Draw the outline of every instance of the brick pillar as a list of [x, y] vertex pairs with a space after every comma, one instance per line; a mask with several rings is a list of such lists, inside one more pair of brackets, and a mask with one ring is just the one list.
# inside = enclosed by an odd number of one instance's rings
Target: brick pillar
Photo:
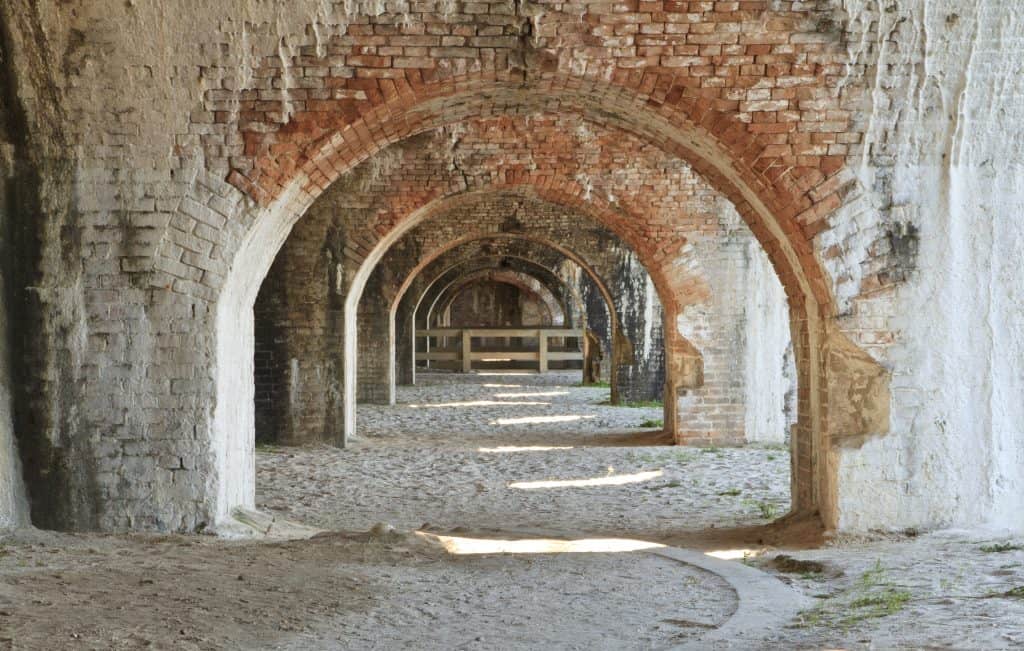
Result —
[[358, 309], [356, 398], [358, 403], [393, 405], [392, 384], [392, 350], [390, 315], [390, 301], [383, 291], [383, 270], [379, 266], [370, 276], [359, 303]]
[[395, 322], [395, 340], [394, 344], [396, 371], [396, 385], [412, 385], [415, 381], [415, 327], [413, 309], [414, 305], [411, 300], [406, 300], [404, 296], [396, 311]]

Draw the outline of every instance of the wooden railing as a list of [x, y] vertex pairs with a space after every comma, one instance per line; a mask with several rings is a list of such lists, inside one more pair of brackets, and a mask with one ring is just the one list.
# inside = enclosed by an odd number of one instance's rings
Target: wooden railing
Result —
[[[473, 361], [536, 361], [538, 372], [547, 372], [551, 361], [584, 361], [586, 340], [582, 329], [554, 328], [434, 328], [416, 331], [416, 362], [425, 361], [429, 367], [431, 362], [458, 362], [462, 372], [471, 372]], [[504, 347], [473, 350], [473, 339], [504, 339]], [[550, 339], [578, 339], [578, 350], [553, 349], [549, 345]], [[510, 347], [512, 338], [537, 340], [536, 348]], [[435, 339], [438, 345], [431, 344]]]

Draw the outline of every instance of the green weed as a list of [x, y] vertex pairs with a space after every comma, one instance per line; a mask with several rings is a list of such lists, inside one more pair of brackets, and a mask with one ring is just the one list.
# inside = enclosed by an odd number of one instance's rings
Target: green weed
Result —
[[1019, 551], [1024, 550], [1024, 545], [1013, 543], [994, 543], [980, 546], [980, 551], [987, 553], [1000, 553], [1012, 551]]
[[652, 400], [648, 401], [640, 401], [622, 402], [617, 406], [629, 408], [662, 408], [663, 404], [661, 401]]
[[714, 454], [720, 457], [725, 455], [725, 450], [716, 446], [712, 445], [711, 446], [698, 448], [702, 454]]
[[759, 513], [762, 519], [775, 519], [779, 514], [777, 505], [769, 502], [750, 500], [744, 500], [743, 503], [746, 506], [755, 508]]
[[813, 627], [822, 626], [832, 628], [839, 627], [846, 629], [865, 620], [880, 618], [892, 615], [902, 610], [913, 596], [909, 591], [897, 587], [888, 580], [886, 571], [877, 560], [875, 566], [862, 574], [848, 593], [839, 596], [827, 598], [815, 608], [799, 614], [798, 627]]
[[888, 616], [899, 612], [911, 598], [910, 591], [886, 587], [878, 592], [863, 595], [850, 602], [849, 608], [853, 611], [839, 621], [839, 625], [846, 628], [861, 621]]
[[659, 490], [669, 488], [678, 488], [683, 484], [677, 480], [673, 480], [663, 484], [649, 487], [648, 490]]

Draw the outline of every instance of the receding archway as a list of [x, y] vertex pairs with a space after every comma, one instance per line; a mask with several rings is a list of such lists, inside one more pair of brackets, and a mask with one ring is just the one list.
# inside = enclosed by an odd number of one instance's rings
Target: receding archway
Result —
[[[578, 248], [584, 245], [582, 240], [569, 247], [554, 241], [553, 233], [521, 232], [488, 232], [466, 235], [440, 246], [416, 262], [397, 291], [391, 307], [391, 324], [405, 323], [418, 308], [422, 299], [416, 296], [411, 303], [407, 298], [407, 293], [414, 281], [448, 254], [472, 243], [481, 241], [500, 243], [502, 247], [517, 243], [536, 249], [526, 257], [537, 259], [544, 256], [541, 251], [572, 262], [587, 278], [600, 297], [599, 302], [607, 311], [608, 329], [604, 336], [605, 347], [610, 354], [612, 401], [617, 404], [619, 400], [619, 386], [618, 369], [628, 369], [636, 362], [631, 341], [625, 332], [616, 305], [623, 299], [609, 282], [611, 271], [606, 263], [601, 269], [595, 268], [596, 259], [583, 254], [585, 250], [594, 255], [595, 248]], [[437, 209], [439, 213], [452, 209], [452, 205], [467, 204], [471, 210], [475, 200], [486, 200], [490, 195], [483, 193], [475, 193], [470, 196], [455, 196], [450, 201], [441, 202]], [[657, 367], [646, 372], [657, 377], [658, 390], [662, 382], [663, 371]], [[660, 305], [652, 313], [656, 318], [661, 319]], [[666, 404], [666, 412], [673, 412], [674, 405]], [[602, 247], [600, 236], [593, 246]], [[672, 415], [666, 415], [666, 421], [671, 422]], [[547, 265], [553, 269], [554, 263], [549, 261]], [[638, 271], [645, 276], [645, 268]], [[656, 300], [664, 295], [659, 293]], [[691, 345], [690, 350], [697, 354]]]
[[[817, 451], [825, 434], [823, 381], [826, 334], [820, 317], [830, 300], [813, 256], [808, 256], [806, 241], [792, 236], [798, 234], [783, 227], [769, 206], [784, 206], [786, 193], [773, 195], [756, 177], [693, 126], [683, 127], [685, 119], [673, 125], [659, 112], [640, 109], [624, 95], [612, 95], [599, 101], [571, 92], [556, 92], [546, 97], [558, 97], [561, 108], [592, 115], [601, 114], [603, 121], [623, 124], [630, 133], [641, 133], [667, 150], [678, 152], [732, 200], [767, 250], [789, 294], [801, 387], [800, 415], [794, 455], [796, 510], [809, 511], [822, 508], [827, 522], [834, 516], [831, 496], [835, 486]], [[232, 281], [241, 269], [249, 280], [266, 272], [268, 250], [276, 250], [291, 224], [339, 171], [346, 169], [355, 161], [380, 148], [380, 144], [360, 148], [361, 154], [346, 153], [345, 137], [324, 148], [316, 146], [317, 155], [309, 152], [307, 161], [333, 161], [327, 169], [334, 170], [328, 178], [317, 172], [322, 181], [310, 183], [311, 176], [297, 176], [285, 184], [288, 189], [275, 192], [267, 208], [256, 211], [268, 218], [258, 219], [245, 237], [225, 294], [217, 304], [220, 324], [218, 373], [226, 373], [237, 353], [224, 342], [225, 334], [236, 329], [234, 315], [250, 302], [245, 280]], [[465, 105], [478, 109], [485, 104], [506, 106], [522, 106], [521, 86], [514, 91], [489, 81], [466, 88]], [[368, 255], [366, 273], [357, 275], [354, 286], [362, 288], [367, 275], [387, 248], [404, 230], [399, 226], [386, 235]], [[428, 102], [415, 105], [422, 114], [434, 111], [438, 120], [450, 122], [465, 118], [460, 112], [437, 113], [441, 105]], [[223, 432], [232, 417], [218, 407], [215, 430]], [[873, 362], [855, 356], [851, 363], [870, 375]], [[229, 394], [238, 382], [223, 376], [217, 384]], [[423, 128], [428, 122], [419, 118], [414, 129], [404, 122], [407, 134]], [[233, 445], [217, 444], [216, 449], [229, 450]], [[780, 214], [792, 216], [794, 209], [782, 209]], [[565, 188], [552, 191], [565, 196]], [[354, 340], [347, 352], [354, 353]], [[346, 388], [352, 385], [347, 376]], [[387, 119], [398, 117], [392, 112]]]

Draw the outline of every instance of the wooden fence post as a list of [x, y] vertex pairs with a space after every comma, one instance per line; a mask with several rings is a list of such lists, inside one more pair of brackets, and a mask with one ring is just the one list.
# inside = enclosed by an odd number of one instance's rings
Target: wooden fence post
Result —
[[539, 372], [544, 373], [548, 372], [548, 333], [544, 330], [538, 330], [539, 356]]
[[468, 373], [471, 371], [472, 360], [471, 353], [471, 331], [465, 328], [462, 332], [462, 349], [461, 353], [462, 357], [462, 373]]

